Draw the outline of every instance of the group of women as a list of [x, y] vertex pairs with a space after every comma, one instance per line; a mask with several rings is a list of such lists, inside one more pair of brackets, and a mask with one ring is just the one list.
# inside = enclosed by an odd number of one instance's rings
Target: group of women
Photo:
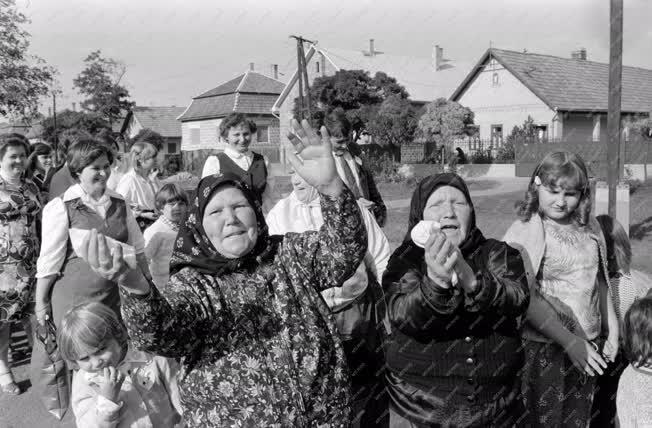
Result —
[[[563, 408], [564, 394], [572, 387], [574, 402], [584, 413], [593, 383], [582, 375], [582, 387], [563, 383], [575, 380], [562, 372], [575, 366], [587, 374], [614, 357], [619, 340], [610, 315], [588, 314], [573, 324], [562, 325], [580, 344], [560, 347], [537, 322], [545, 312], [556, 320], [554, 309], [541, 309], [542, 295], [557, 299], [563, 290], [551, 282], [559, 279], [559, 271], [538, 271], [540, 265], [555, 267], [550, 254], [518, 234], [545, 228], [561, 228], [577, 217], [580, 225], [589, 224], [577, 207], [585, 208], [588, 177], [581, 161], [563, 154], [537, 169], [530, 184], [524, 220], [516, 222], [509, 235], [511, 244], [485, 237], [478, 227], [473, 203], [465, 180], [449, 172], [421, 180], [412, 197], [405, 241], [390, 255], [387, 240], [369, 212], [357, 200], [338, 175], [328, 130], [322, 126], [319, 136], [308, 123], [293, 121], [293, 149], [288, 151], [294, 191], [264, 218], [261, 196], [249, 181], [229, 170], [208, 174], [199, 183], [185, 222], [179, 228], [170, 265], [170, 279], [163, 293], [153, 283], [143, 259], [142, 234], [129, 202], [105, 186], [114, 154], [87, 141], [73, 146], [67, 165], [76, 183], [44, 208], [42, 254], [35, 265], [38, 242], [15, 245], [18, 255], [31, 250], [32, 259], [2, 273], [30, 280], [36, 271], [36, 313], [53, 317], [56, 326], [65, 310], [78, 301], [91, 298], [119, 311], [135, 348], [180, 361], [180, 396], [187, 425], [201, 427], [246, 426], [390, 426], [394, 427], [547, 425], [555, 411], [574, 424], [587, 425], [590, 415]], [[0, 188], [33, 198], [21, 178], [20, 147], [0, 149]], [[596, 234], [595, 247], [571, 279], [594, 283], [604, 276], [603, 266], [596, 263], [603, 249]], [[35, 240], [40, 203], [36, 193], [20, 225], [21, 240]], [[144, 181], [152, 155], [141, 149], [133, 196], [150, 194], [151, 184]], [[554, 376], [563, 384], [545, 406], [522, 398], [523, 387], [540, 395], [543, 381], [555, 385]], [[582, 289], [565, 301], [593, 310], [599, 292]], [[541, 341], [521, 338], [524, 324], [544, 335]], [[126, 247], [111, 245], [113, 239], [134, 248], [136, 263], [130, 263]], [[590, 345], [603, 333], [607, 338], [602, 348]], [[578, 301], [586, 292], [597, 295], [589, 303]], [[541, 181], [555, 192], [543, 193]], [[538, 280], [548, 287], [536, 293]], [[545, 368], [561, 371], [545, 375]], [[141, 205], [135, 212], [148, 213]]]
[[[81, 140], [70, 146], [64, 166], [54, 168], [53, 151], [48, 144], [38, 143], [32, 146], [19, 135], [8, 135], [0, 137], [0, 267], [0, 391], [10, 394], [20, 394], [20, 389], [14, 380], [9, 366], [10, 324], [14, 321], [22, 320], [31, 341], [29, 316], [35, 312], [37, 323], [52, 319], [56, 327], [64, 313], [76, 303], [90, 298], [102, 302], [119, 311], [119, 297], [117, 287], [94, 274], [76, 252], [84, 233], [94, 228], [109, 237], [130, 245], [135, 249], [136, 257], [143, 266], [147, 265], [143, 256], [143, 237], [133, 212], [144, 212], [150, 202], [136, 193], [128, 180], [120, 180], [122, 195], [106, 187], [115, 155], [113, 149], [95, 140]], [[41, 369], [48, 361], [42, 345], [37, 341], [33, 344], [32, 367], [32, 383], [37, 384]], [[52, 194], [50, 184], [52, 178], [69, 174], [73, 183], [60, 194]], [[138, 153], [131, 152], [136, 172], [149, 178], [150, 169], [138, 170]], [[140, 143], [146, 147], [151, 146], [156, 156], [156, 149], [148, 143]]]

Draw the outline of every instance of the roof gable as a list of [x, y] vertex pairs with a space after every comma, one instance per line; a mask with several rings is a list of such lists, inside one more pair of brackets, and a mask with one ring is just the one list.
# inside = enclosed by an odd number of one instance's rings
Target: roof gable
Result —
[[274, 94], [279, 95], [285, 86], [282, 82], [253, 71], [247, 71], [247, 72], [235, 78], [230, 80], [219, 86], [203, 93], [194, 99], [238, 93]]
[[152, 130], [164, 137], [181, 137], [181, 127], [177, 117], [183, 113], [186, 108], [173, 106], [157, 107], [146, 107], [136, 106], [127, 118], [127, 122], [132, 115], [143, 128], [147, 128]]
[[[608, 64], [591, 61], [496, 49], [488, 49], [475, 67], [467, 76], [451, 96], [451, 100], [458, 100], [475, 77], [492, 57], [496, 60], [552, 109], [563, 111], [606, 111], [608, 107], [608, 90], [609, 68]], [[621, 111], [626, 112], [649, 112], [652, 108], [652, 70], [623, 66], [622, 79], [622, 98]]]

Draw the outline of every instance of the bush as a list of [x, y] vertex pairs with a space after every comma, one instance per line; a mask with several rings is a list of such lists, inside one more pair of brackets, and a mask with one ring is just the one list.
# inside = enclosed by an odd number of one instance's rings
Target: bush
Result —
[[515, 163], [515, 153], [514, 142], [512, 138], [508, 138], [503, 145], [499, 147], [496, 153], [494, 160], [495, 163]]
[[477, 151], [473, 153], [470, 157], [470, 162], [473, 164], [489, 164], [493, 163], [494, 160], [492, 154], [491, 156], [491, 152], [487, 150], [488, 151]]
[[394, 161], [390, 156], [386, 154], [379, 156], [368, 156], [362, 153], [361, 157], [364, 163], [371, 171], [374, 178], [377, 182], [404, 182], [408, 184], [414, 183], [416, 180], [413, 171], [410, 174], [410, 170], [400, 163]]

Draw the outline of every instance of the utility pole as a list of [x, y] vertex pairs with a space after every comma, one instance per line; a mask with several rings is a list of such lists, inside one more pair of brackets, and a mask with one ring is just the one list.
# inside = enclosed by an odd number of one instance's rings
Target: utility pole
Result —
[[312, 118], [311, 109], [311, 101], [308, 75], [307, 70], [307, 64], [303, 44], [305, 42], [314, 44], [314, 42], [303, 38], [304, 37], [291, 35], [290, 38], [296, 39], [297, 43], [297, 72], [299, 92], [300, 117], [310, 120]]
[[623, 25], [623, 0], [610, 0], [610, 53], [608, 111], [607, 123], [608, 135], [607, 157], [608, 167], [607, 179], [608, 183], [608, 213], [612, 218], [616, 219], [617, 186], [623, 174], [624, 154], [621, 150], [621, 108], [622, 74]]
[[58, 165], [59, 159], [57, 158], [58, 156], [58, 132], [57, 123], [56, 100], [56, 91], [52, 91], [53, 103], [53, 110], [52, 108], [53, 114], [54, 136], [53, 146], [54, 150], [55, 157], [55, 161]]

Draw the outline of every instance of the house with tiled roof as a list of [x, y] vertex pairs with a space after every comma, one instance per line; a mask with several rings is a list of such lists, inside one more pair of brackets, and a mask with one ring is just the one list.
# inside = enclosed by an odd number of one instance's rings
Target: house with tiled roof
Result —
[[[609, 64], [587, 60], [586, 50], [582, 49], [574, 52], [567, 58], [524, 52], [518, 52], [493, 48], [486, 51], [470, 72], [461, 82], [450, 98], [471, 109], [475, 113], [474, 122], [479, 128], [480, 138], [497, 142], [510, 133], [514, 126], [520, 126], [530, 115], [538, 127], [540, 136], [549, 140], [570, 141], [607, 141], [607, 125]], [[648, 116], [652, 110], [652, 70], [634, 67], [622, 66], [622, 116], [627, 136], [627, 124], [639, 116]]]
[[127, 115], [123, 122], [120, 130], [120, 134], [127, 138], [134, 138], [142, 129], [149, 129], [161, 135], [165, 141], [162, 152], [165, 154], [179, 154], [181, 146], [181, 123], [177, 120], [178, 116], [185, 111], [184, 107], [169, 106], [155, 107], [135, 106]]
[[[306, 50], [306, 58], [308, 79], [310, 84], [318, 77], [332, 75], [341, 70], [366, 70], [372, 77], [377, 72], [383, 72], [397, 80], [407, 91], [411, 102], [416, 106], [422, 106], [438, 98], [448, 98], [468, 72], [473, 64], [445, 58], [443, 48], [438, 45], [433, 46], [432, 52], [427, 52], [420, 56], [407, 56], [392, 52], [382, 51], [376, 48], [374, 39], [370, 39], [367, 49], [346, 49], [326, 47], [314, 44]], [[293, 103], [298, 95], [297, 74], [296, 70], [289, 80], [284, 91], [279, 97], [272, 110], [281, 116], [281, 135], [283, 139], [288, 131], [288, 124], [292, 116]]]
[[191, 104], [179, 115], [178, 119], [181, 123], [181, 148], [185, 165], [194, 170], [199, 169], [208, 155], [224, 149], [224, 144], [219, 137], [219, 127], [222, 119], [232, 112], [239, 112], [245, 114], [257, 124], [257, 132], [252, 143], [253, 147], [260, 147], [271, 145], [278, 147], [280, 143], [280, 128], [279, 119], [272, 114], [272, 106], [286, 85], [272, 77], [267, 76], [252, 70], [249, 70], [243, 74], [193, 98]]

